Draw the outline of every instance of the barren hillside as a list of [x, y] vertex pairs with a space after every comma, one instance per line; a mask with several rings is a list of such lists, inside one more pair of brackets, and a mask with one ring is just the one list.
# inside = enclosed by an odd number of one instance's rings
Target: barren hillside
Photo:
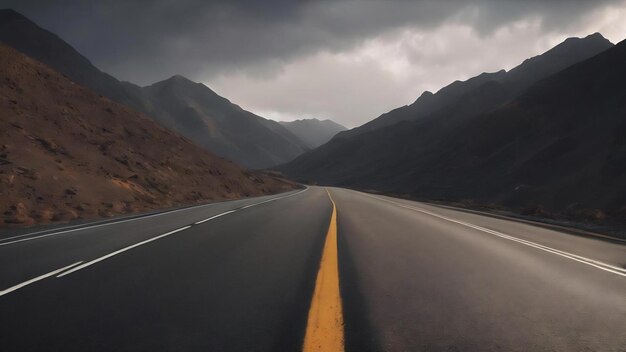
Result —
[[8, 47], [0, 45], [0, 206], [0, 224], [32, 224], [111, 215], [209, 201], [273, 193], [293, 188], [293, 185], [264, 174], [247, 171], [196, 146], [184, 138], [164, 129], [145, 116], [76, 84], [48, 67]]

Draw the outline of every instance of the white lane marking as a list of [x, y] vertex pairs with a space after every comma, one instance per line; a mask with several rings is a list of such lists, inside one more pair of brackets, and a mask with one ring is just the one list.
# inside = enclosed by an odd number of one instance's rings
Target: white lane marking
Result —
[[194, 223], [195, 225], [200, 224], [205, 222], [222, 216], [231, 213], [248, 208], [274, 201], [290, 197], [300, 194], [308, 190], [310, 188], [305, 188], [305, 189], [295, 193], [285, 196], [269, 199], [271, 200], [266, 200], [261, 202], [248, 205], [219, 214], [208, 218]]
[[159, 239], [173, 234], [187, 229], [191, 227], [191, 225], [186, 226], [166, 233], [137, 243], [123, 248], [93, 260], [80, 265], [72, 269], [57, 275], [57, 277], [62, 277], [87, 267], [104, 260], [116, 255], [137, 247]]
[[[85, 263], [65, 272], [64, 272], [56, 276], [59, 278], [77, 271], [109, 258], [116, 255], [137, 247], [159, 239], [173, 234], [179, 232], [183, 231], [191, 227], [193, 225], [189, 225], [166, 233], [140, 242], [123, 248]], [[203, 220], [199, 221], [193, 224], [199, 224], [237, 211], [244, 208], [240, 208], [224, 212]], [[247, 207], [263, 204], [272, 201], [289, 197], [294, 196], [303, 192], [309, 189], [308, 187], [303, 190], [296, 193], [281, 197], [275, 198], [254, 204]]]
[[45, 274], [24, 282], [4, 290], [0, 291], [0, 296], [2, 296], [19, 289], [35, 282], [57, 274], [65, 270], [75, 266], [83, 262], [81, 261], [80, 261], [64, 267]]
[[404, 208], [410, 209], [416, 211], [435, 217], [475, 229], [490, 234], [513, 241], [563, 257], [615, 274], [621, 276], [626, 277], [626, 269], [615, 266], [589, 258], [553, 248], [530, 241], [522, 239], [493, 230], [469, 223], [449, 218], [424, 210], [393, 201], [363, 193], [365, 195], [371, 198], [388, 202]]
[[238, 209], [239, 210], [256, 206], [274, 201], [282, 199], [291, 197], [302, 193], [308, 190], [309, 188], [310, 187], [305, 188], [305, 189], [295, 193], [289, 195], [276, 198], [274, 198], [257, 203], [252, 204], [244, 206]]
[[[115, 221], [109, 222], [102, 224], [91, 225], [83, 227], [73, 228], [82, 225], [78, 225], [66, 227], [72, 229], [49, 233], [43, 235], [25, 238], [21, 238], [23, 237], [31, 236], [36, 234], [55, 230], [48, 230], [25, 234], [6, 238], [0, 239], [0, 246], [3, 246], [26, 241], [73, 232], [90, 229], [111, 225], [134, 221], [150, 218], [182, 211], [194, 209], [213, 205], [217, 203], [210, 203], [212, 204], [207, 204], [190, 207], [157, 213], [158, 214], [153, 214]], [[308, 190], [308, 186], [307, 188], [299, 192], [282, 197], [270, 199], [266, 201], [243, 207], [241, 209], [253, 206], [275, 200], [284, 198], [298, 194]], [[12, 239], [18, 239], [8, 242], [4, 242]]]
[[226, 212], [225, 212], [208, 218], [194, 223], [195, 225], [200, 224], [214, 219], [234, 212], [237, 210], [231, 210]]
[[[62, 231], [50, 233], [43, 235], [15, 241], [0, 243], [0, 246], [23, 241], [56, 235], [72, 232], [100, 227], [117, 224], [139, 220], [173, 213], [207, 206], [214, 205], [214, 203], [210, 204], [207, 204], [184, 208], [147, 215], [142, 216], [134, 217], [130, 219], [123, 219], [118, 221], [114, 221], [103, 223], [98, 222], [97, 224], [79, 227], [83, 225], [77, 225], [60, 228]], [[0, 242], [9, 240], [38, 234], [55, 230], [45, 230], [26, 234], [0, 239]], [[70, 229], [68, 230], [63, 230], [64, 229]]]
[[[0, 242], [7, 241], [14, 239], [30, 236], [36, 235], [38, 234], [52, 232], [60, 230], [60, 231], [56, 233], [70, 229], [74, 229], [79, 228], [87, 224], [78, 224], [76, 225], [66, 226], [53, 229], [44, 230], [28, 233], [20, 235], [13, 236], [0, 239]], [[101, 224], [106, 221], [106, 220], [101, 221], [97, 221], [93, 222], [91, 226], [95, 226], [97, 225], [101, 226], [107, 224]], [[121, 220], [119, 221], [111, 221], [110, 224], [116, 223], [124, 221], [129, 221], [127, 220]], [[89, 226], [89, 224], [86, 225]]]
[[[193, 225], [189, 225], [163, 234], [143, 241], [123, 248], [80, 265], [84, 261], [80, 261], [24, 282], [4, 290], [0, 291], [0, 296], [2, 296], [26, 286], [33, 283], [54, 275], [59, 278], [72, 273], [119, 254], [134, 248], [187, 229]], [[275, 198], [236, 209], [225, 212], [195, 223], [198, 224], [232, 213], [239, 210], [266, 203], [276, 200], [294, 196], [306, 191], [310, 188], [308, 187], [303, 190], [286, 196]], [[113, 223], [108, 223], [102, 225], [92, 226], [87, 228], [107, 225]], [[151, 217], [164, 214], [166, 213], [160, 213], [149, 216]], [[190, 208], [186, 208], [177, 210], [175, 211], [187, 210]], [[120, 221], [120, 222], [136, 220], [134, 219]]]

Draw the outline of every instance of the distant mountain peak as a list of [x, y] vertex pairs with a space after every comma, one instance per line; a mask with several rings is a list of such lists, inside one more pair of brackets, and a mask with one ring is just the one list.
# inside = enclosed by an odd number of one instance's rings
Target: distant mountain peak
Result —
[[590, 34], [582, 38], [578, 38], [574, 37], [573, 39], [578, 39], [588, 41], [594, 41], [598, 42], [609, 43], [613, 44], [605, 37], [600, 33], [599, 32], [595, 32], [595, 33]]
[[158, 82], [156, 82], [152, 85], [160, 85], [171, 84], [180, 85], [191, 86], [195, 86], [199, 84], [198, 82], [195, 82], [190, 79], [179, 74], [176, 74], [168, 78]]
[[593, 33], [587, 36], [589, 38], [597, 38], [606, 39], [601, 33], [597, 32]]
[[501, 75], [507, 72], [505, 69], [501, 69], [501, 70], [494, 72], [483, 72], [476, 77], [490, 77], [496, 75]]
[[179, 74], [176, 74], [164, 80], [156, 82], [144, 88], [155, 88], [171, 90], [172, 89], [176, 90], [191, 91], [199, 91], [204, 93], [208, 93], [212, 96], [218, 96], [215, 92], [205, 85], [201, 83], [193, 81], [186, 77]]
[[593, 33], [584, 37], [570, 37], [566, 39], [562, 42], [542, 55], [563, 51], [561, 50], [568, 50], [585, 48], [593, 46], [602, 46], [609, 47], [613, 45], [613, 44], [601, 34], [598, 32]]
[[186, 77], [185, 77], [180, 74], [176, 74], [167, 79], [168, 80], [179, 81], [183, 82], [187, 82], [196, 83]]
[[568, 38], [559, 44], [544, 53], [525, 60], [518, 66], [509, 71], [509, 77], [506, 78], [511, 81], [518, 81], [518, 91], [520, 91], [539, 79], [555, 73], [576, 63], [596, 55], [610, 48], [614, 45], [599, 33], [595, 33], [582, 38], [576, 37]]
[[321, 120], [317, 118], [301, 118], [297, 119], [289, 121], [277, 121], [282, 124], [284, 123], [287, 124], [292, 123], [305, 122], [310, 121], [315, 122], [332, 121], [327, 119]]

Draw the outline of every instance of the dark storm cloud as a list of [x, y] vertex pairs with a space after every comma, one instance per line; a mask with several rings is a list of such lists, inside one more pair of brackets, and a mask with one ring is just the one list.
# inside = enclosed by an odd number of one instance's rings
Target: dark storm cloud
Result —
[[57, 1], [5, 0], [2, 7], [12, 7], [64, 38], [101, 68], [123, 79], [146, 84], [179, 72], [197, 80], [201, 74], [204, 78], [240, 69], [255, 75], [270, 75], [284, 63], [300, 57], [322, 51], [336, 52], [348, 50], [368, 38], [403, 27], [426, 29], [452, 22], [468, 24], [484, 36], [506, 23], [528, 16], [539, 16], [546, 31], [570, 25], [592, 9], [620, 0], [587, 1], [565, 0], [537, 1], [508, 1], [504, 0], [448, 1], [435, 0], [417, 1], [261, 1], [248, 0], [228, 1], [173, 0], [147, 1]]

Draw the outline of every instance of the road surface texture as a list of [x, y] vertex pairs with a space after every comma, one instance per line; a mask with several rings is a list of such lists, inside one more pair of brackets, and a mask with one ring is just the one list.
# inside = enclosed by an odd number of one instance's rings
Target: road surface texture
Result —
[[311, 188], [273, 196], [218, 203], [147, 216], [0, 237], [0, 351], [298, 351], [331, 350], [362, 351], [626, 351], [626, 243], [599, 238], [576, 236], [527, 224], [408, 201], [337, 188]]

